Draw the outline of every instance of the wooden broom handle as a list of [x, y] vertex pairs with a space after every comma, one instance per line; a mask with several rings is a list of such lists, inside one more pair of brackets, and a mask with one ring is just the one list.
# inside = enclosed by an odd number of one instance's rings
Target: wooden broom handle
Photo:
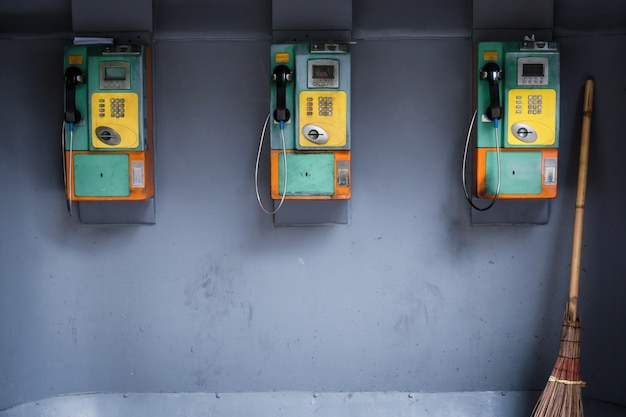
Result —
[[586, 80], [585, 84], [583, 110], [578, 177], [576, 200], [571, 262], [569, 296], [568, 307], [567, 311], [571, 319], [577, 319], [577, 311], [579, 288], [581, 252], [582, 243], [583, 221], [585, 205], [587, 178], [591, 120], [593, 105], [594, 80]]

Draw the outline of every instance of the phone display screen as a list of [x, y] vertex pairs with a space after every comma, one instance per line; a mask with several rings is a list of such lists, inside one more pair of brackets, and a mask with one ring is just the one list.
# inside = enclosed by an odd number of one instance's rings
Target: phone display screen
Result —
[[321, 79], [330, 79], [334, 78], [334, 66], [332, 65], [313, 65], [312, 77], [314, 78]]
[[110, 66], [106, 66], [104, 69], [104, 80], [111, 81], [120, 81], [126, 79], [126, 72], [124, 67]]
[[540, 77], [544, 75], [544, 66], [543, 64], [533, 63], [529, 63], [527, 64], [523, 64], [522, 76], [529, 77]]

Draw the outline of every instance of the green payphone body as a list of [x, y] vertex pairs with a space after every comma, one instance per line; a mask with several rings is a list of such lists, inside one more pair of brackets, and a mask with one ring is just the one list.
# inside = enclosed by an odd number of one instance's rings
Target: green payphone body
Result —
[[271, 58], [272, 82], [270, 96], [270, 129], [271, 149], [270, 153], [271, 187], [271, 196], [273, 200], [292, 199], [313, 199], [318, 200], [331, 199], [346, 200], [351, 197], [351, 144], [350, 121], [350, 52], [348, 44], [328, 43], [312, 43], [308, 44], [276, 44], [271, 46]]
[[554, 198], [557, 194], [557, 177], [559, 134], [560, 54], [556, 43], [535, 41], [526, 37], [522, 42], [481, 42], [477, 44], [475, 82], [477, 114], [476, 118], [474, 160], [474, 186], [477, 197], [491, 199], [498, 198], [521, 199]]
[[113, 201], [146, 200], [154, 196], [154, 186], [151, 102], [150, 50], [147, 46], [124, 45], [74, 45], [65, 47], [64, 54], [65, 88], [65, 115], [63, 135], [64, 158], [66, 185], [66, 196], [71, 207], [71, 201]]

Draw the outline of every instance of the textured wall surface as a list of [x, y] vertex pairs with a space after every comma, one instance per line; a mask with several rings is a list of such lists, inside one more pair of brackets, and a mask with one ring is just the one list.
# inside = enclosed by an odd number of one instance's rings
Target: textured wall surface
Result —
[[[471, 6], [455, 12], [419, 6], [421, 22], [442, 18], [452, 36], [394, 35], [392, 21], [413, 6], [399, 0], [385, 12], [372, 2], [354, 2], [354, 30], [361, 38], [352, 50], [353, 201], [351, 226], [277, 229], [257, 205], [254, 189], [254, 166], [259, 137], [268, 107], [270, 26], [271, 7], [259, 7], [257, 24], [248, 13], [234, 23], [232, 41], [223, 25], [213, 33], [194, 10], [233, 12], [225, 2], [189, 2], [178, 10], [173, 2], [157, 1], [155, 7], [154, 76], [157, 188], [157, 225], [124, 227], [83, 225], [66, 214], [61, 170], [62, 48], [71, 38], [41, 39], [15, 33], [0, 42], [2, 91], [0, 173], [0, 408], [57, 395], [80, 392], [403, 391], [519, 391], [542, 389], [555, 359], [568, 282], [584, 78], [594, 77], [596, 89], [584, 239], [580, 312], [583, 318], [582, 363], [586, 397], [623, 403], [626, 341], [621, 323], [626, 319], [626, 259], [621, 253], [626, 241], [622, 168], [623, 117], [626, 100], [626, 34], [591, 33], [560, 37], [562, 76], [560, 195], [553, 203], [548, 225], [520, 227], [471, 226], [461, 183], [461, 157], [471, 113]], [[34, 13], [17, 4], [0, 6], [0, 22], [11, 16]], [[268, 200], [267, 147], [261, 165], [261, 195]], [[65, 16], [64, 1], [50, 13]], [[407, 19], [398, 17], [404, 30], [411, 31]], [[555, 16], [567, 7], [558, 1]], [[378, 22], [371, 13], [388, 13]], [[615, 14], [625, 12], [615, 3]]]

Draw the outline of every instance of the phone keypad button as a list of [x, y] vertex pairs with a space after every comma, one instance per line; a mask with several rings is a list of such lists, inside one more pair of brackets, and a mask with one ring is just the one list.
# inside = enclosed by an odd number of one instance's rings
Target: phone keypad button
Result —
[[98, 116], [101, 118], [105, 117], [105, 100], [101, 98], [99, 99], [98, 100]]
[[321, 116], [332, 116], [333, 106], [333, 101], [332, 97], [318, 97], [318, 115]]
[[124, 99], [122, 98], [111, 98], [110, 101], [110, 111], [111, 117], [116, 118], [122, 118], [125, 116], [124, 111], [125, 113]]
[[528, 109], [528, 114], [542, 114], [542, 95], [529, 95], [528, 98], [528, 104], [527, 111]]

